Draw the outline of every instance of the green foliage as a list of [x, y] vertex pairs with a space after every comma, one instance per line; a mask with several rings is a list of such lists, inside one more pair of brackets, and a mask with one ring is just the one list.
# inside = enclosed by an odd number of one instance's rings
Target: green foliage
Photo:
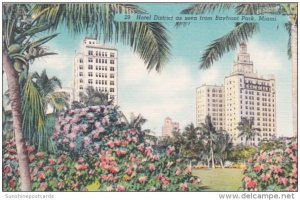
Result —
[[83, 3], [81, 4], [69, 3], [67, 4], [35, 4], [33, 8], [33, 13], [39, 16], [38, 22], [43, 23], [52, 23], [52, 29], [56, 29], [61, 24], [65, 25], [70, 31], [76, 34], [81, 33], [87, 33], [103, 39], [104, 43], [113, 41], [117, 42], [120, 41], [127, 45], [131, 46], [134, 52], [138, 53], [147, 66], [148, 71], [154, 69], [160, 71], [167, 61], [170, 54], [170, 44], [168, 41], [168, 35], [165, 27], [159, 23], [155, 22], [135, 22], [137, 23], [118, 22], [114, 20], [115, 14], [124, 13], [122, 14], [145, 13], [145, 11], [137, 6], [130, 4], [108, 3], [89, 4]]
[[29, 77], [25, 83], [24, 87], [23, 88], [21, 98], [22, 96], [22, 106], [23, 122], [22, 127], [24, 136], [30, 144], [38, 144], [38, 148], [41, 149], [47, 149], [48, 143], [48, 137], [46, 133], [45, 132], [44, 124], [45, 120], [44, 109], [43, 99], [38, 90], [37, 87], [30, 77]]
[[237, 128], [240, 132], [238, 136], [239, 137], [245, 137], [247, 143], [255, 138], [255, 136], [260, 135], [260, 129], [258, 128], [254, 128], [254, 123], [253, 118], [250, 119], [243, 117], [239, 123]]
[[286, 147], [277, 149], [273, 147], [273, 150], [263, 152], [263, 151], [255, 155], [254, 159], [249, 159], [246, 170], [244, 171], [243, 186], [244, 191], [293, 191], [293, 192], [297, 191], [298, 179], [297, 158], [298, 154], [297, 143], [293, 142]]
[[252, 157], [257, 153], [257, 149], [256, 148], [252, 146], [247, 146], [239, 145], [234, 147], [229, 151], [228, 155], [228, 159], [235, 162], [244, 162]]
[[[53, 155], [35, 151], [33, 146], [28, 147], [33, 184], [34, 191], [86, 191], [88, 186], [96, 182], [100, 184], [99, 191], [199, 191], [201, 188], [199, 184], [199, 179], [191, 174], [192, 170], [185, 160], [181, 159], [174, 153], [175, 147], [169, 147], [161, 154], [157, 154], [152, 147], [138, 140], [142, 134], [137, 128], [130, 128], [128, 124], [122, 120], [123, 115], [116, 107], [110, 106], [95, 106], [82, 109], [70, 110], [60, 116], [57, 122], [53, 136], [53, 138], [57, 145], [59, 154]], [[17, 190], [17, 185], [6, 184], [13, 180], [16, 184], [18, 181], [18, 176], [14, 176], [6, 170], [3, 175], [6, 183], [4, 187], [6, 191], [13, 191]], [[4, 166], [5, 166], [15, 173], [12, 168], [10, 163], [8, 157], [15, 156], [14, 143], [5, 146]], [[16, 165], [16, 158], [14, 162]]]

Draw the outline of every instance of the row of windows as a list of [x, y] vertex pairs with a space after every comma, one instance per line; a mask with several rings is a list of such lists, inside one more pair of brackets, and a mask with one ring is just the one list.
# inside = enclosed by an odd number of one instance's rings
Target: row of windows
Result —
[[[88, 76], [90, 77], [93, 77], [93, 72], [88, 72]], [[110, 67], [110, 71], [114, 71], [114, 67]], [[83, 76], [83, 72], [79, 72], [79, 76]], [[99, 73], [95, 73], [95, 75], [97, 74]], [[97, 75], [96, 77], [98, 77]], [[100, 76], [99, 75], [99, 77], [100, 77]], [[114, 77], [114, 76], [113, 75], [113, 77]]]
[[[107, 57], [107, 52], [96, 51], [90, 50], [88, 51], [88, 55], [93, 55], [98, 56]], [[110, 57], [115, 57], [115, 53], [111, 52], [110, 55]]]
[[207, 92], [213, 91], [211, 92], [217, 92], [222, 93], [222, 90], [220, 88], [219, 90], [215, 89], [210, 90], [208, 87]]
[[[100, 84], [107, 85], [107, 80], [96, 80], [95, 82], [96, 84]], [[93, 84], [93, 80], [92, 79], [88, 79], [88, 84]], [[110, 85], [114, 85], [114, 81], [110, 81]]]
[[[100, 63], [107, 64], [107, 59], [100, 59], [96, 58], [95, 61], [96, 63]], [[93, 62], [93, 58], [88, 58], [88, 62], [91, 63]], [[110, 60], [110, 64], [114, 64], [115, 63], [114, 60]]]
[[[107, 92], [108, 91], [107, 87], [96, 87], [94, 88], [98, 91]], [[115, 91], [114, 88], [110, 88], [109, 90], [110, 92], [114, 92]], [[83, 85], [80, 85], [79, 88], [81, 90], [83, 90]]]

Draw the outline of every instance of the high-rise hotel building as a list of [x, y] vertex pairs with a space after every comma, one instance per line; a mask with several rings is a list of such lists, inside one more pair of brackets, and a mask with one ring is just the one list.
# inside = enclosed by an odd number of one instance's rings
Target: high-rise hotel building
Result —
[[81, 48], [81, 52], [76, 54], [74, 61], [73, 81], [74, 93], [74, 100], [79, 101], [79, 93], [84, 92], [87, 87], [91, 86], [98, 91], [109, 94], [109, 98], [114, 98], [114, 103], [117, 103], [117, 90], [118, 86], [117, 79], [117, 69], [118, 65], [117, 61], [118, 55], [117, 49], [104, 46], [98, 44], [95, 38], [86, 37], [83, 41]]
[[225, 130], [231, 134], [234, 143], [246, 143], [245, 137], [238, 137], [240, 131], [236, 128], [243, 117], [254, 120], [254, 127], [261, 129], [260, 135], [255, 137], [249, 144], [257, 144], [263, 140], [268, 140], [276, 136], [276, 100], [275, 81], [274, 76], [271, 75], [267, 78], [260, 77], [253, 71], [253, 63], [250, 59], [250, 55], [247, 51], [247, 45], [244, 43], [240, 43], [240, 50], [234, 63], [232, 71], [230, 75], [225, 77], [224, 86], [210, 86], [204, 85], [198, 88], [197, 89], [197, 97], [196, 118], [198, 127], [202, 122], [203, 124], [206, 115], [210, 115], [212, 118], [213, 124], [219, 129]]

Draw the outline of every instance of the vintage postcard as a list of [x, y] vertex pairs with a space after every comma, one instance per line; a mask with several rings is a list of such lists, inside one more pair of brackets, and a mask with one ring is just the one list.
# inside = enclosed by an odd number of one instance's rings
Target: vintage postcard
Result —
[[[200, 197], [207, 191], [212, 199], [245, 198], [294, 199], [298, 188], [297, 86], [298, 82], [298, 2], [275, 2], [242, 2], [155, 2], [151, 3], [105, 2], [76, 3], [58, 2], [2, 2], [2, 9], [2, 185], [3, 199], [38, 199], [42, 198], [59, 199], [61, 195], [107, 195], [99, 192], [150, 192], [179, 192], [179, 196], [193, 193], [194, 197]], [[33, 191], [38, 193], [12, 193], [12, 192]], [[249, 192], [267, 192], [262, 194]]]

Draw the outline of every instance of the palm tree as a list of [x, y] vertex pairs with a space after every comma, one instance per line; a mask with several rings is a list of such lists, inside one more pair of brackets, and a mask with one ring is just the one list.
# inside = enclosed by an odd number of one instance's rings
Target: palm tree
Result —
[[86, 92], [80, 92], [80, 94], [79, 95], [81, 100], [85, 106], [105, 105], [109, 105], [112, 104], [113, 100], [109, 100], [109, 96], [108, 93], [104, 93], [101, 91], [96, 90], [94, 87], [90, 86], [88, 86], [85, 91]]
[[205, 123], [201, 123], [203, 133], [202, 138], [203, 142], [207, 144], [207, 146], [210, 150], [210, 158], [212, 162], [212, 168], [215, 168], [214, 157], [214, 150], [216, 146], [216, 140], [218, 136], [219, 133], [216, 130], [212, 123], [210, 115], [207, 115], [205, 119]]
[[2, 53], [4, 73], [6, 73], [9, 92], [9, 96], [11, 103], [14, 130], [20, 171], [21, 191], [31, 191], [31, 184], [29, 168], [28, 157], [22, 132], [22, 124], [21, 99], [19, 79], [21, 72], [28, 71], [29, 63], [38, 57], [50, 55], [54, 53], [46, 52], [42, 45], [56, 36], [58, 34], [53, 34], [35, 41], [33, 39], [39, 33], [49, 30], [56, 30], [60, 24], [66, 25], [69, 30], [74, 33], [80, 33], [87, 32], [103, 38], [105, 42], [115, 40], [116, 42], [121, 41], [125, 44], [131, 46], [134, 52], [137, 52], [144, 61], [149, 71], [153, 69], [160, 71], [168, 59], [170, 47], [165, 27], [156, 22], [150, 23], [141, 22], [137, 23], [132, 23], [118, 22], [114, 21], [114, 15], [118, 13], [144, 13], [145, 11], [131, 4], [117, 4], [109, 3], [107, 4], [3, 4], [3, 15], [2, 19], [3, 25], [3, 33], [2, 33], [4, 44]]
[[[288, 45], [288, 54], [292, 61], [292, 101], [293, 123], [293, 130], [294, 136], [297, 136], [297, 73], [297, 36], [297, 25], [298, 21], [297, 16], [297, 3], [242, 3], [238, 4], [228, 3], [197, 3], [182, 11], [181, 14], [198, 14], [211, 13], [217, 10], [219, 11], [226, 10], [235, 9], [236, 14], [241, 15], [250, 15], [273, 14], [280, 14], [289, 16], [289, 21], [285, 25], [289, 35]], [[218, 60], [226, 53], [232, 50], [235, 50], [240, 42], [245, 41], [259, 31], [259, 23], [236, 23], [235, 28], [225, 35], [213, 41], [204, 52], [201, 57], [200, 69], [207, 69], [211, 67], [213, 63]], [[177, 26], [184, 25], [187, 23], [178, 23]]]
[[258, 128], [254, 128], [254, 123], [253, 118], [248, 119], [248, 118], [243, 117], [239, 123], [237, 128], [240, 132], [241, 133], [237, 136], [240, 137], [245, 137], [246, 143], [249, 141], [254, 139], [256, 135], [260, 135], [260, 129]]
[[67, 107], [68, 107], [68, 97], [66, 93], [57, 91], [56, 90], [62, 88], [61, 83], [61, 82], [56, 76], [49, 78], [47, 74], [45, 68], [40, 75], [36, 71], [31, 77], [32, 79], [35, 83], [39, 90], [44, 102], [45, 113], [48, 106], [48, 105], [52, 107], [54, 111], [60, 111]]
[[[200, 150], [200, 143], [198, 139], [198, 137], [200, 134], [200, 129], [199, 127], [195, 127], [193, 123], [189, 124], [185, 127], [183, 132], [182, 134], [184, 142], [183, 148], [182, 151], [185, 157], [186, 157], [191, 160], [192, 159], [196, 158], [200, 155], [198, 153]], [[191, 165], [191, 162], [190, 163]]]
[[224, 164], [223, 166], [224, 161], [227, 157], [228, 155], [228, 153], [232, 146], [232, 140], [229, 134], [225, 132], [223, 133], [218, 135], [218, 136], [216, 144], [216, 156], [218, 159], [220, 163], [222, 168], [224, 168]]

